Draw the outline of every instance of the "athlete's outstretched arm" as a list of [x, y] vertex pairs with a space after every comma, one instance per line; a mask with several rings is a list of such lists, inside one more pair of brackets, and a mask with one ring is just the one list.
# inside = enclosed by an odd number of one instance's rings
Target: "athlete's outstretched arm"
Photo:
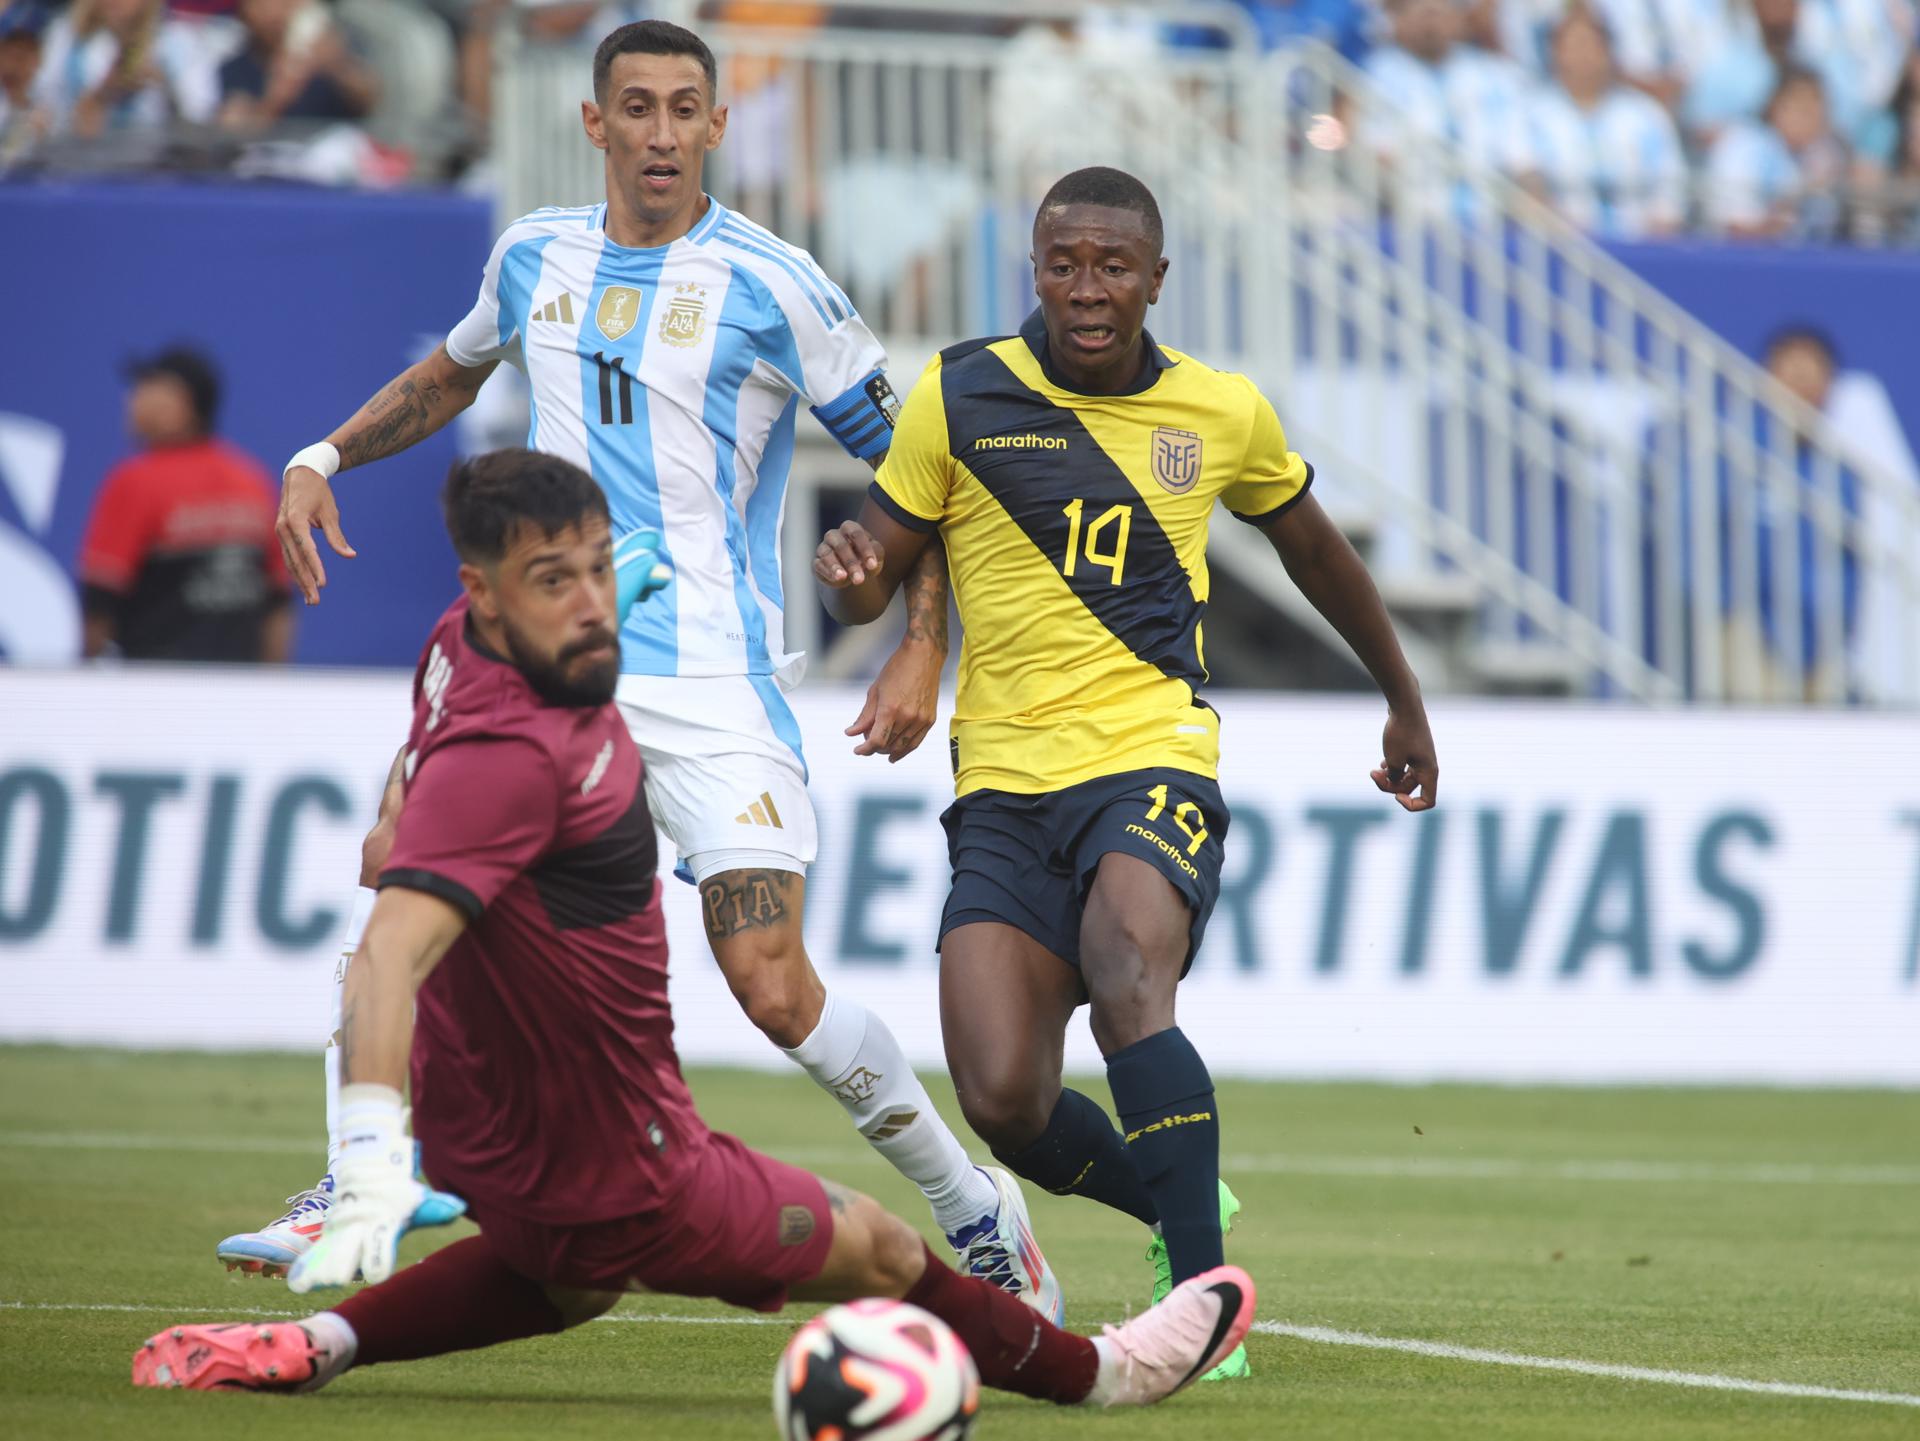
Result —
[[400, 1237], [411, 1227], [446, 1224], [465, 1211], [464, 1201], [430, 1189], [414, 1176], [414, 1145], [407, 1133], [403, 1095], [412, 1037], [414, 994], [467, 924], [455, 905], [425, 892], [391, 886], [382, 891], [347, 976], [341, 1037], [342, 1077], [339, 1117], [340, 1150], [333, 1167], [335, 1200], [326, 1217], [321, 1237], [291, 1268], [288, 1286], [296, 1293], [344, 1285], [358, 1277], [376, 1285], [393, 1273]]
[[1360, 557], [1310, 493], [1305, 493], [1263, 529], [1293, 581], [1318, 611], [1335, 627], [1373, 677], [1390, 706], [1383, 738], [1383, 762], [1371, 775], [1380, 790], [1393, 794], [1404, 808], [1414, 812], [1432, 807], [1437, 799], [1437, 759], [1419, 684], [1401, 649], [1389, 615]]
[[[325, 439], [338, 451], [340, 470], [393, 455], [437, 431], [469, 405], [498, 362], [470, 368], [454, 361], [443, 344], [427, 357], [401, 373]], [[337, 555], [353, 557], [356, 553], [344, 536], [328, 476], [309, 466], [296, 464], [285, 472], [276, 530], [290, 574], [307, 604], [317, 604], [327, 576], [310, 532], [318, 526]]]
[[[869, 497], [864, 503], [859, 520], [847, 522], [826, 533], [817, 548], [813, 568], [824, 608], [842, 624], [868, 624], [884, 613], [893, 596], [929, 546], [933, 533], [909, 529], [886, 513]], [[944, 635], [944, 598], [942, 594], [941, 630]]]
[[392, 885], [381, 892], [347, 974], [341, 1025], [341, 1077], [343, 1086], [369, 1083], [404, 1090], [412, 1039], [415, 993], [467, 925], [465, 916], [451, 903], [426, 892]]

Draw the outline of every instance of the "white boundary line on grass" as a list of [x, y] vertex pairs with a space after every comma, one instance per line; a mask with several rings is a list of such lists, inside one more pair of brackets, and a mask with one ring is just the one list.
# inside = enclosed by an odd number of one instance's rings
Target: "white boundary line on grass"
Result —
[[[1632, 1366], [1524, 1354], [1321, 1327], [1262, 1321], [1252, 1327], [1256, 1333], [1316, 1343], [1400, 1352], [1432, 1358], [1730, 1392], [1891, 1405], [1920, 1408], [1920, 1394], [1849, 1389]], [[0, 1311], [115, 1313], [291, 1319], [309, 1313], [260, 1308], [220, 1308], [104, 1303], [55, 1303], [0, 1301]], [[600, 1317], [599, 1322], [638, 1324], [780, 1326], [793, 1324], [776, 1317], [737, 1315], [706, 1316], [623, 1312]]]
[[1254, 1323], [1254, 1332], [1318, 1343], [1400, 1352], [1434, 1358], [1722, 1391], [1920, 1407], [1920, 1394], [1848, 1389], [1774, 1381], [1761, 1381], [1709, 1373], [1698, 1373], [1530, 1355], [1414, 1339], [1395, 1338], [1329, 1328], [1265, 1321]]
[[[1681, 1162], [1630, 1160], [1534, 1161], [1498, 1158], [1440, 1157], [1377, 1157], [1267, 1153], [1228, 1153], [1220, 1158], [1223, 1172], [1369, 1179], [1545, 1181], [1652, 1183], [1718, 1183], [1851, 1186], [1920, 1186], [1920, 1166], [1749, 1162]], [[71, 1131], [0, 1131], [0, 1149], [125, 1150], [223, 1154], [322, 1155], [321, 1147], [307, 1139]], [[781, 1149], [781, 1159], [800, 1165], [853, 1166], [875, 1162], [875, 1152], [850, 1148]]]

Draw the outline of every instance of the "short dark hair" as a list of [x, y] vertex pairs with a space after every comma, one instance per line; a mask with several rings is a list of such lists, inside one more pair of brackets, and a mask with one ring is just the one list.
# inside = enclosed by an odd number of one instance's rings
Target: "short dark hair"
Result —
[[1051, 211], [1075, 205], [1090, 205], [1128, 211], [1141, 217], [1156, 257], [1161, 251], [1165, 240], [1160, 210], [1149, 188], [1132, 174], [1110, 167], [1094, 166], [1073, 171], [1055, 182], [1041, 202], [1036, 212], [1034, 226], [1036, 234], [1043, 218]]
[[560, 457], [522, 449], [502, 449], [459, 460], [451, 468], [442, 492], [442, 507], [449, 536], [461, 561], [479, 565], [499, 562], [522, 524], [538, 526], [548, 538], [592, 518], [611, 520], [605, 495], [590, 474]]
[[221, 400], [221, 384], [218, 369], [204, 353], [189, 346], [176, 345], [150, 356], [130, 360], [125, 368], [128, 379], [136, 382], [161, 378], [170, 379], [180, 384], [188, 393], [202, 436], [213, 432]]
[[663, 20], [649, 19], [621, 26], [606, 36], [595, 49], [592, 71], [594, 93], [597, 101], [604, 102], [612, 64], [617, 56], [624, 54], [687, 56], [699, 61], [707, 83], [709, 103], [717, 99], [717, 65], [713, 53], [702, 39], [687, 29]]
[[1823, 330], [1805, 323], [1792, 323], [1779, 328], [1768, 337], [1763, 354], [1769, 363], [1776, 355], [1788, 349], [1803, 347], [1817, 350], [1831, 371], [1838, 369], [1838, 355], [1832, 340]]

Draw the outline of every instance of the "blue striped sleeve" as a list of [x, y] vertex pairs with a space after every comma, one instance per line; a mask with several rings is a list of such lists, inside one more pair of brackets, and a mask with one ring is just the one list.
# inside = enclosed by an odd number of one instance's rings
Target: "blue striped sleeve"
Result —
[[898, 405], [884, 372], [876, 370], [825, 405], [811, 407], [811, 412], [834, 439], [855, 458], [871, 461], [885, 454], [890, 445]]

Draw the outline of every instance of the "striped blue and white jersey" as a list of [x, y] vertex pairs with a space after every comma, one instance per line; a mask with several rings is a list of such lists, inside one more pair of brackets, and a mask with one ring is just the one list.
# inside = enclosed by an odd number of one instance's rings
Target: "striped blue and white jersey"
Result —
[[1776, 132], [1764, 125], [1748, 122], [1728, 127], [1707, 154], [1704, 217], [1714, 228], [1762, 225], [1799, 195], [1802, 178], [1798, 161]]
[[1685, 218], [1688, 170], [1677, 130], [1665, 109], [1647, 95], [1624, 86], [1616, 86], [1590, 111], [1582, 109], [1557, 85], [1545, 84], [1534, 95], [1531, 117], [1532, 143], [1539, 174], [1553, 203], [1566, 217], [1584, 229], [1608, 237], [1629, 239], [1679, 227]]
[[531, 392], [529, 447], [566, 458], [592, 473], [607, 495], [616, 532], [645, 527], [660, 532], [677, 577], [671, 588], [631, 613], [622, 632], [622, 666], [627, 673], [691, 676], [797, 674], [800, 657], [785, 651], [780, 539], [798, 407], [803, 402], [851, 455], [867, 460], [886, 452], [897, 403], [884, 376], [885, 352], [844, 295], [806, 254], [709, 198], [708, 210], [685, 237], [655, 248], [622, 248], [604, 230], [605, 206], [535, 211], [506, 227], [487, 261], [477, 303], [445, 341], [451, 358], [469, 367], [504, 358], [525, 371]]

